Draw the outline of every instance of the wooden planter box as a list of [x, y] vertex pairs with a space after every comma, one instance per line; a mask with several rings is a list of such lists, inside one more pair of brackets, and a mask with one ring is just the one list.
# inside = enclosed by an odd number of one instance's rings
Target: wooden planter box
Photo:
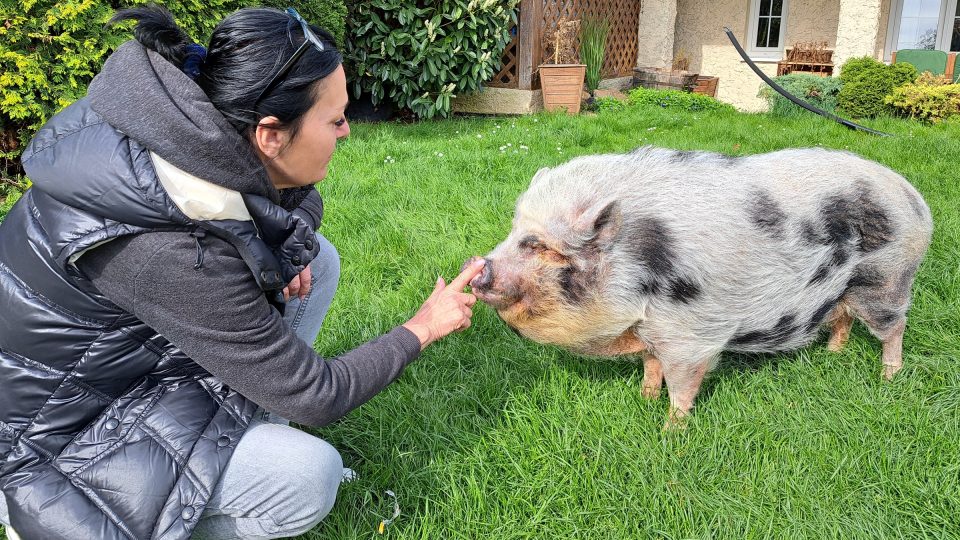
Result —
[[675, 71], [656, 68], [639, 67], [634, 69], [634, 85], [652, 89], [677, 90], [690, 92], [697, 84], [698, 74], [685, 71]]
[[694, 94], [695, 93], [706, 95], [712, 97], [716, 97], [718, 82], [719, 78], [714, 76], [698, 76], [696, 85], [693, 89]]
[[543, 96], [544, 108], [548, 111], [553, 111], [565, 108], [568, 114], [578, 114], [580, 110], [586, 65], [582, 64], [546, 64], [540, 66], [539, 71]]
[[798, 62], [784, 61], [778, 61], [777, 66], [777, 76], [797, 73], [813, 75], [824, 77], [828, 77], [832, 76], [833, 70], [833, 63]]

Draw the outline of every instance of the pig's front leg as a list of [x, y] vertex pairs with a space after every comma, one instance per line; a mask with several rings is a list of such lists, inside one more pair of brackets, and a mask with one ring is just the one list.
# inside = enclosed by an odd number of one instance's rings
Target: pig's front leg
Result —
[[662, 358], [662, 370], [669, 394], [670, 408], [663, 430], [682, 429], [685, 425], [686, 419], [690, 414], [704, 377], [713, 362], [713, 357], [696, 362], [682, 361], [668, 361]]
[[655, 355], [648, 353], [643, 357], [644, 373], [642, 384], [642, 391], [641, 393], [644, 398], [655, 400], [659, 398], [664, 380], [664, 376], [661, 364], [659, 360]]
[[841, 302], [835, 309], [829, 318], [831, 322], [831, 333], [828, 344], [828, 350], [835, 352], [840, 352], [848, 341], [853, 321], [853, 317], [845, 302]]

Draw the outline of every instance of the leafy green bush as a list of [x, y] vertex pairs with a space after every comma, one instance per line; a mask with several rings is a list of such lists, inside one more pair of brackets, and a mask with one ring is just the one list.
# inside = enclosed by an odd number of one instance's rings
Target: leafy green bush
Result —
[[709, 96], [688, 92], [673, 90], [658, 90], [639, 87], [629, 91], [629, 102], [633, 105], [639, 104], [654, 105], [664, 108], [693, 111], [735, 110], [733, 106], [719, 101]]
[[[4, 21], [0, 28], [0, 173], [16, 177], [20, 172], [18, 159], [23, 147], [33, 134], [49, 117], [85, 94], [88, 83], [99, 70], [106, 57], [120, 44], [130, 38], [131, 22], [108, 28], [106, 24], [116, 9], [147, 3], [151, 0], [17, 0], [14, 7], [4, 9], [0, 16]], [[213, 28], [221, 19], [239, 8], [257, 3], [249, 0], [168, 0], [163, 2], [186, 32], [201, 43], [206, 43]], [[296, 6], [308, 20], [328, 29], [342, 40], [346, 10], [343, 0], [312, 0]], [[279, 7], [289, 5], [284, 0], [267, 0], [267, 4]]]
[[870, 57], [862, 57], [849, 60], [842, 66], [840, 78], [842, 86], [837, 97], [837, 107], [850, 116], [857, 118], [867, 118], [874, 117], [888, 110], [883, 98], [892, 93], [894, 88], [913, 81], [917, 76], [917, 69], [910, 64], [902, 63], [887, 65]]
[[419, 117], [447, 116], [450, 110], [450, 98], [455, 94], [478, 91], [500, 68], [502, 52], [511, 39], [510, 29], [516, 21], [518, 0], [437, 0], [429, 2], [411, 2], [404, 0], [357, 0], [350, 3], [347, 25], [350, 38], [344, 48], [349, 70], [348, 77], [354, 96], [369, 92], [374, 105], [387, 100], [402, 108], [409, 108]]
[[960, 116], [960, 84], [950, 84], [949, 80], [944, 77], [933, 76], [927, 71], [913, 83], [909, 83], [895, 88], [892, 94], [885, 98], [885, 103], [894, 107], [898, 113], [911, 117], [929, 121], [934, 123], [951, 117]]
[[594, 103], [595, 109], [599, 112], [618, 112], [626, 109], [628, 105], [627, 102], [611, 97], [596, 97]]
[[5, 22], [0, 28], [0, 128], [5, 143], [0, 150], [8, 174], [16, 174], [16, 159], [35, 130], [41, 126], [49, 116], [86, 94], [86, 87], [110, 51], [123, 42], [120, 29], [106, 29], [104, 25], [114, 12], [109, 3], [78, 0], [57, 1], [53, 0], [19, 1], [19, 8], [3, 14]]
[[[819, 108], [829, 112], [834, 112], [837, 105], [837, 96], [841, 87], [841, 81], [833, 77], [821, 77], [814, 75], [798, 73], [779, 76], [772, 79], [791, 94]], [[803, 113], [803, 109], [778, 93], [772, 87], [765, 85], [761, 89], [759, 95], [767, 100], [769, 107], [769, 113], [776, 116], [789, 116]]]

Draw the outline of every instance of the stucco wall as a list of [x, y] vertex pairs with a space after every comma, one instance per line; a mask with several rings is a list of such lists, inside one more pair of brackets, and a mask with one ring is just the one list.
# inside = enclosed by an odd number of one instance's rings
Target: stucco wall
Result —
[[784, 45], [789, 47], [799, 42], [827, 42], [829, 48], [835, 47], [840, 7], [838, 0], [791, 0], [788, 7], [787, 20], [787, 28]]
[[840, 8], [840, 22], [837, 34], [837, 40], [833, 58], [836, 66], [842, 66], [848, 59], [863, 56], [877, 56], [876, 44], [884, 33], [881, 29], [881, 16], [882, 0], [839, 0]]
[[[747, 40], [749, 0], [719, 0], [708, 2], [696, 0], [678, 0], [674, 53], [687, 55], [691, 59], [690, 69], [701, 74], [719, 77], [717, 98], [746, 111], [758, 111], [766, 109], [766, 102], [757, 96], [762, 82], [740, 58], [723, 31], [724, 26], [729, 27], [742, 44]], [[760, 63], [761, 69], [769, 75], [775, 75], [776, 63]]]
[[674, 52], [674, 34], [677, 12], [677, 0], [644, 0], [641, 4], [641, 11], [638, 26], [638, 37], [640, 44], [638, 51], [637, 66], [664, 68], [669, 68], [672, 64]]

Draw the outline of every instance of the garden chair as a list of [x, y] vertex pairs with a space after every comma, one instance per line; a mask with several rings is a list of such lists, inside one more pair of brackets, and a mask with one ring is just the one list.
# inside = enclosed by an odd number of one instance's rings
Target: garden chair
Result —
[[911, 64], [917, 68], [918, 72], [922, 73], [928, 71], [935, 75], [944, 75], [949, 77], [952, 81], [956, 81], [960, 75], [960, 70], [955, 70], [956, 53], [947, 53], [943, 51], [924, 49], [904, 49], [892, 53], [892, 63], [902, 62]]

